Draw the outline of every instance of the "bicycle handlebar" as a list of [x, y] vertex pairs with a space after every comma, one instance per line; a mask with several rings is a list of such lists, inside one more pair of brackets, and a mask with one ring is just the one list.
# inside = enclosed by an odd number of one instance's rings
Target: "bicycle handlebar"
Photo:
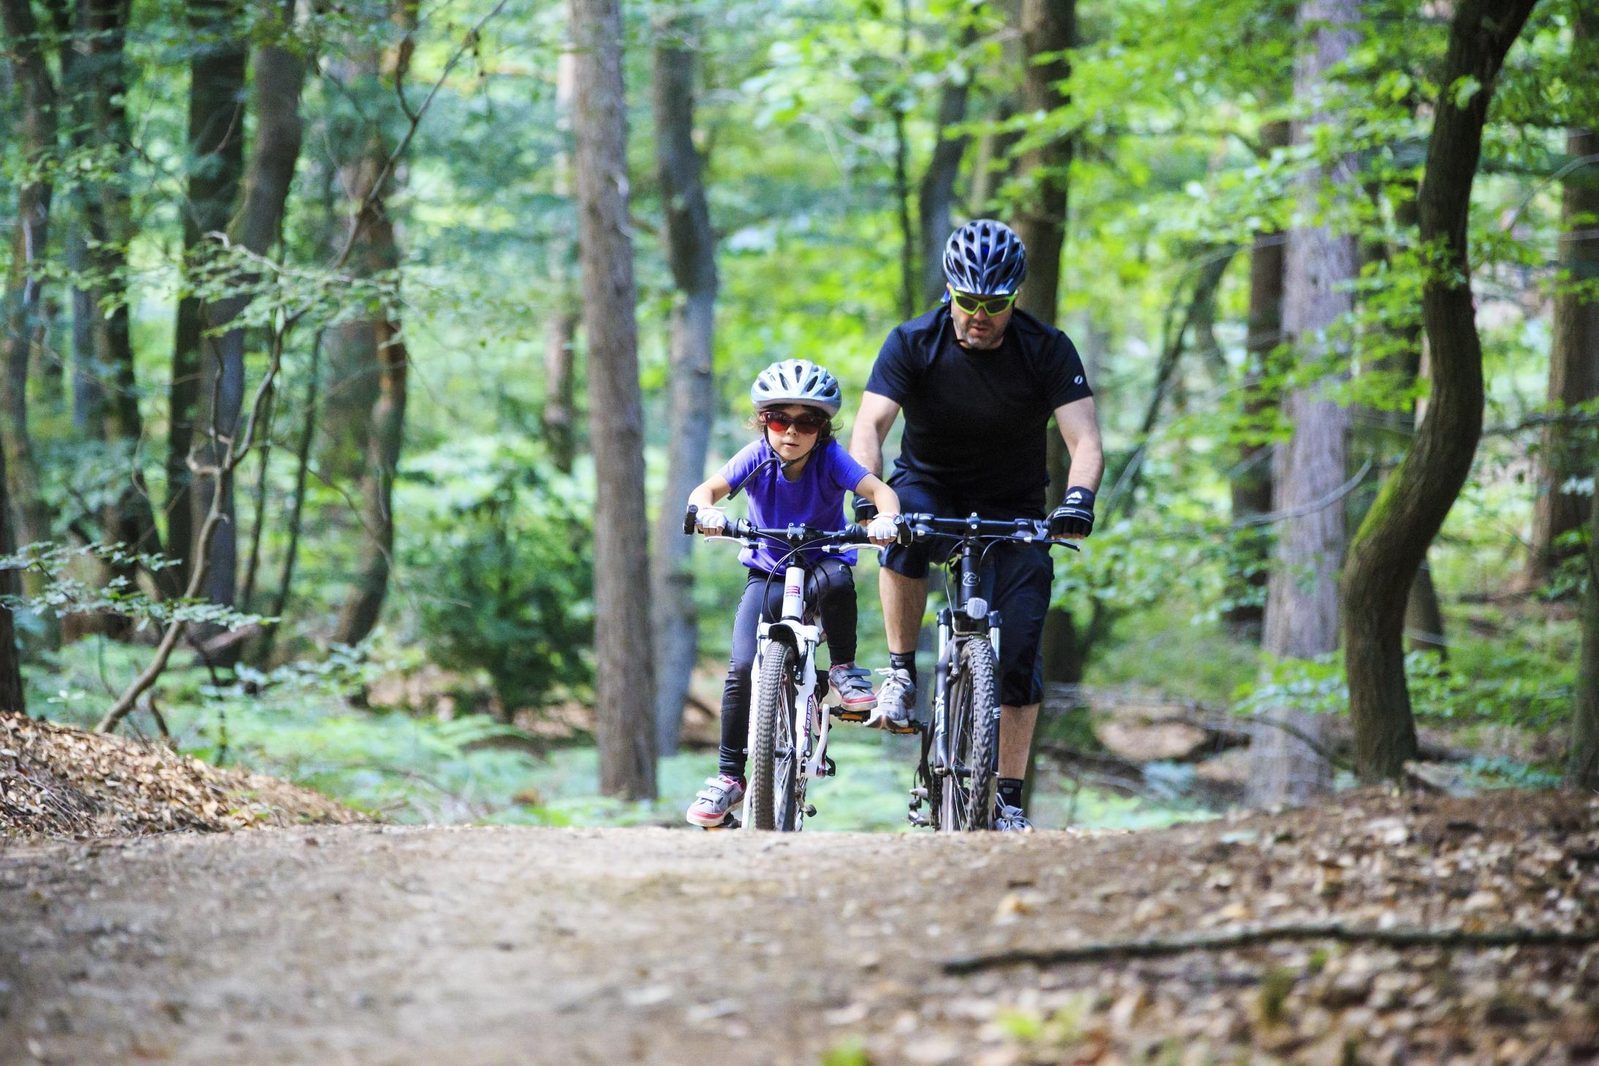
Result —
[[901, 516], [910, 539], [921, 540], [930, 538], [1004, 540], [1022, 543], [1043, 543], [1050, 546], [1063, 546], [1075, 551], [1082, 550], [1074, 542], [1050, 538], [1047, 520], [1023, 518], [1009, 519], [983, 519], [974, 513], [964, 518], [941, 517], [928, 513], [907, 513]]
[[[759, 538], [781, 541], [795, 547], [822, 544], [845, 545], [870, 543], [865, 527], [858, 524], [852, 524], [840, 530], [823, 530], [808, 526], [792, 525], [785, 527], [757, 527], [745, 519], [729, 518], [725, 535], [735, 539], [748, 539]], [[690, 504], [684, 514], [683, 533], [690, 535], [697, 531], [698, 506]]]

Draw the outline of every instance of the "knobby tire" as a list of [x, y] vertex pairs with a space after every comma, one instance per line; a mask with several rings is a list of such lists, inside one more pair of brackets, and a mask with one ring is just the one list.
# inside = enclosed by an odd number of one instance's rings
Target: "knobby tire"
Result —
[[793, 682], [795, 649], [774, 640], [766, 649], [758, 682], [749, 780], [751, 826], [758, 830], [793, 829], [796, 812], [792, 784], [796, 780], [795, 747], [793, 733]]
[[941, 797], [938, 827], [941, 831], [981, 831], [993, 828], [994, 795], [996, 786], [995, 763], [998, 739], [998, 718], [993, 645], [986, 639], [965, 640], [960, 653], [961, 671], [949, 689], [947, 738], [951, 763], [950, 772], [942, 778]]

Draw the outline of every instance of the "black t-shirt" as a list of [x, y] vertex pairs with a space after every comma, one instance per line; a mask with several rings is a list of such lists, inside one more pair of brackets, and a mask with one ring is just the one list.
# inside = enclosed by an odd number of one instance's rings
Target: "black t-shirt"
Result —
[[998, 349], [969, 352], [957, 343], [947, 304], [895, 328], [884, 341], [866, 388], [899, 404], [906, 419], [896, 466], [908, 475], [933, 482], [974, 501], [1040, 501], [1047, 482], [1047, 425], [1055, 408], [1092, 395], [1080, 357], [1067, 335], [1020, 310], [1014, 312]]

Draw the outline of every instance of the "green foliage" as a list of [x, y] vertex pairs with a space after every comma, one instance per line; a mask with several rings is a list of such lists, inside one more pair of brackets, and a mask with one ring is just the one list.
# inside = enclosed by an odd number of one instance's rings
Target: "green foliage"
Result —
[[464, 439], [406, 461], [397, 506], [409, 517], [399, 555], [416, 603], [423, 638], [434, 660], [447, 667], [486, 672], [505, 711], [541, 705], [562, 692], [587, 689], [593, 671], [587, 655], [593, 636], [590, 494], [577, 480], [549, 474], [539, 449], [486, 437]]
[[[11, 556], [0, 556], [0, 568], [30, 572], [40, 578], [40, 589], [34, 594], [2, 598], [5, 605], [26, 615], [52, 615], [56, 617], [106, 613], [127, 618], [138, 629], [166, 626], [176, 621], [212, 625], [230, 630], [268, 621], [264, 616], [242, 612], [226, 606], [199, 599], [158, 599], [139, 587], [131, 575], [138, 569], [150, 574], [176, 565], [175, 559], [131, 551], [125, 543], [104, 544], [96, 543], [74, 548], [47, 542], [33, 542]], [[97, 572], [104, 567], [114, 575], [102, 580]]]

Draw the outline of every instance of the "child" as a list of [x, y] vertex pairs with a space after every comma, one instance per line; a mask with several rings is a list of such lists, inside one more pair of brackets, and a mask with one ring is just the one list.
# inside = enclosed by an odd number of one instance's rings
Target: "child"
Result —
[[[850, 490], [872, 501], [880, 512], [867, 528], [870, 541], [881, 546], [894, 540], [899, 504], [895, 492], [854, 459], [834, 438], [831, 420], [841, 408], [841, 390], [833, 374], [809, 361], [789, 359], [770, 365], [757, 378], [750, 393], [762, 434], [689, 495], [688, 503], [697, 506], [697, 526], [707, 536], [722, 533], [727, 516], [714, 504], [741, 489], [747, 493], [747, 516], [753, 524], [769, 528], [801, 523], [825, 530], [844, 527], [843, 498]], [[722, 697], [719, 771], [698, 794], [686, 814], [688, 822], [705, 827], [717, 826], [743, 797], [752, 669], [759, 621], [777, 621], [781, 611], [785, 546], [765, 541], [740, 555], [750, 572], [733, 624], [731, 659]], [[866, 670], [855, 667], [857, 617], [851, 552], [822, 557], [815, 569], [820, 617], [829, 649], [828, 683], [846, 710], [864, 713], [877, 704]]]

